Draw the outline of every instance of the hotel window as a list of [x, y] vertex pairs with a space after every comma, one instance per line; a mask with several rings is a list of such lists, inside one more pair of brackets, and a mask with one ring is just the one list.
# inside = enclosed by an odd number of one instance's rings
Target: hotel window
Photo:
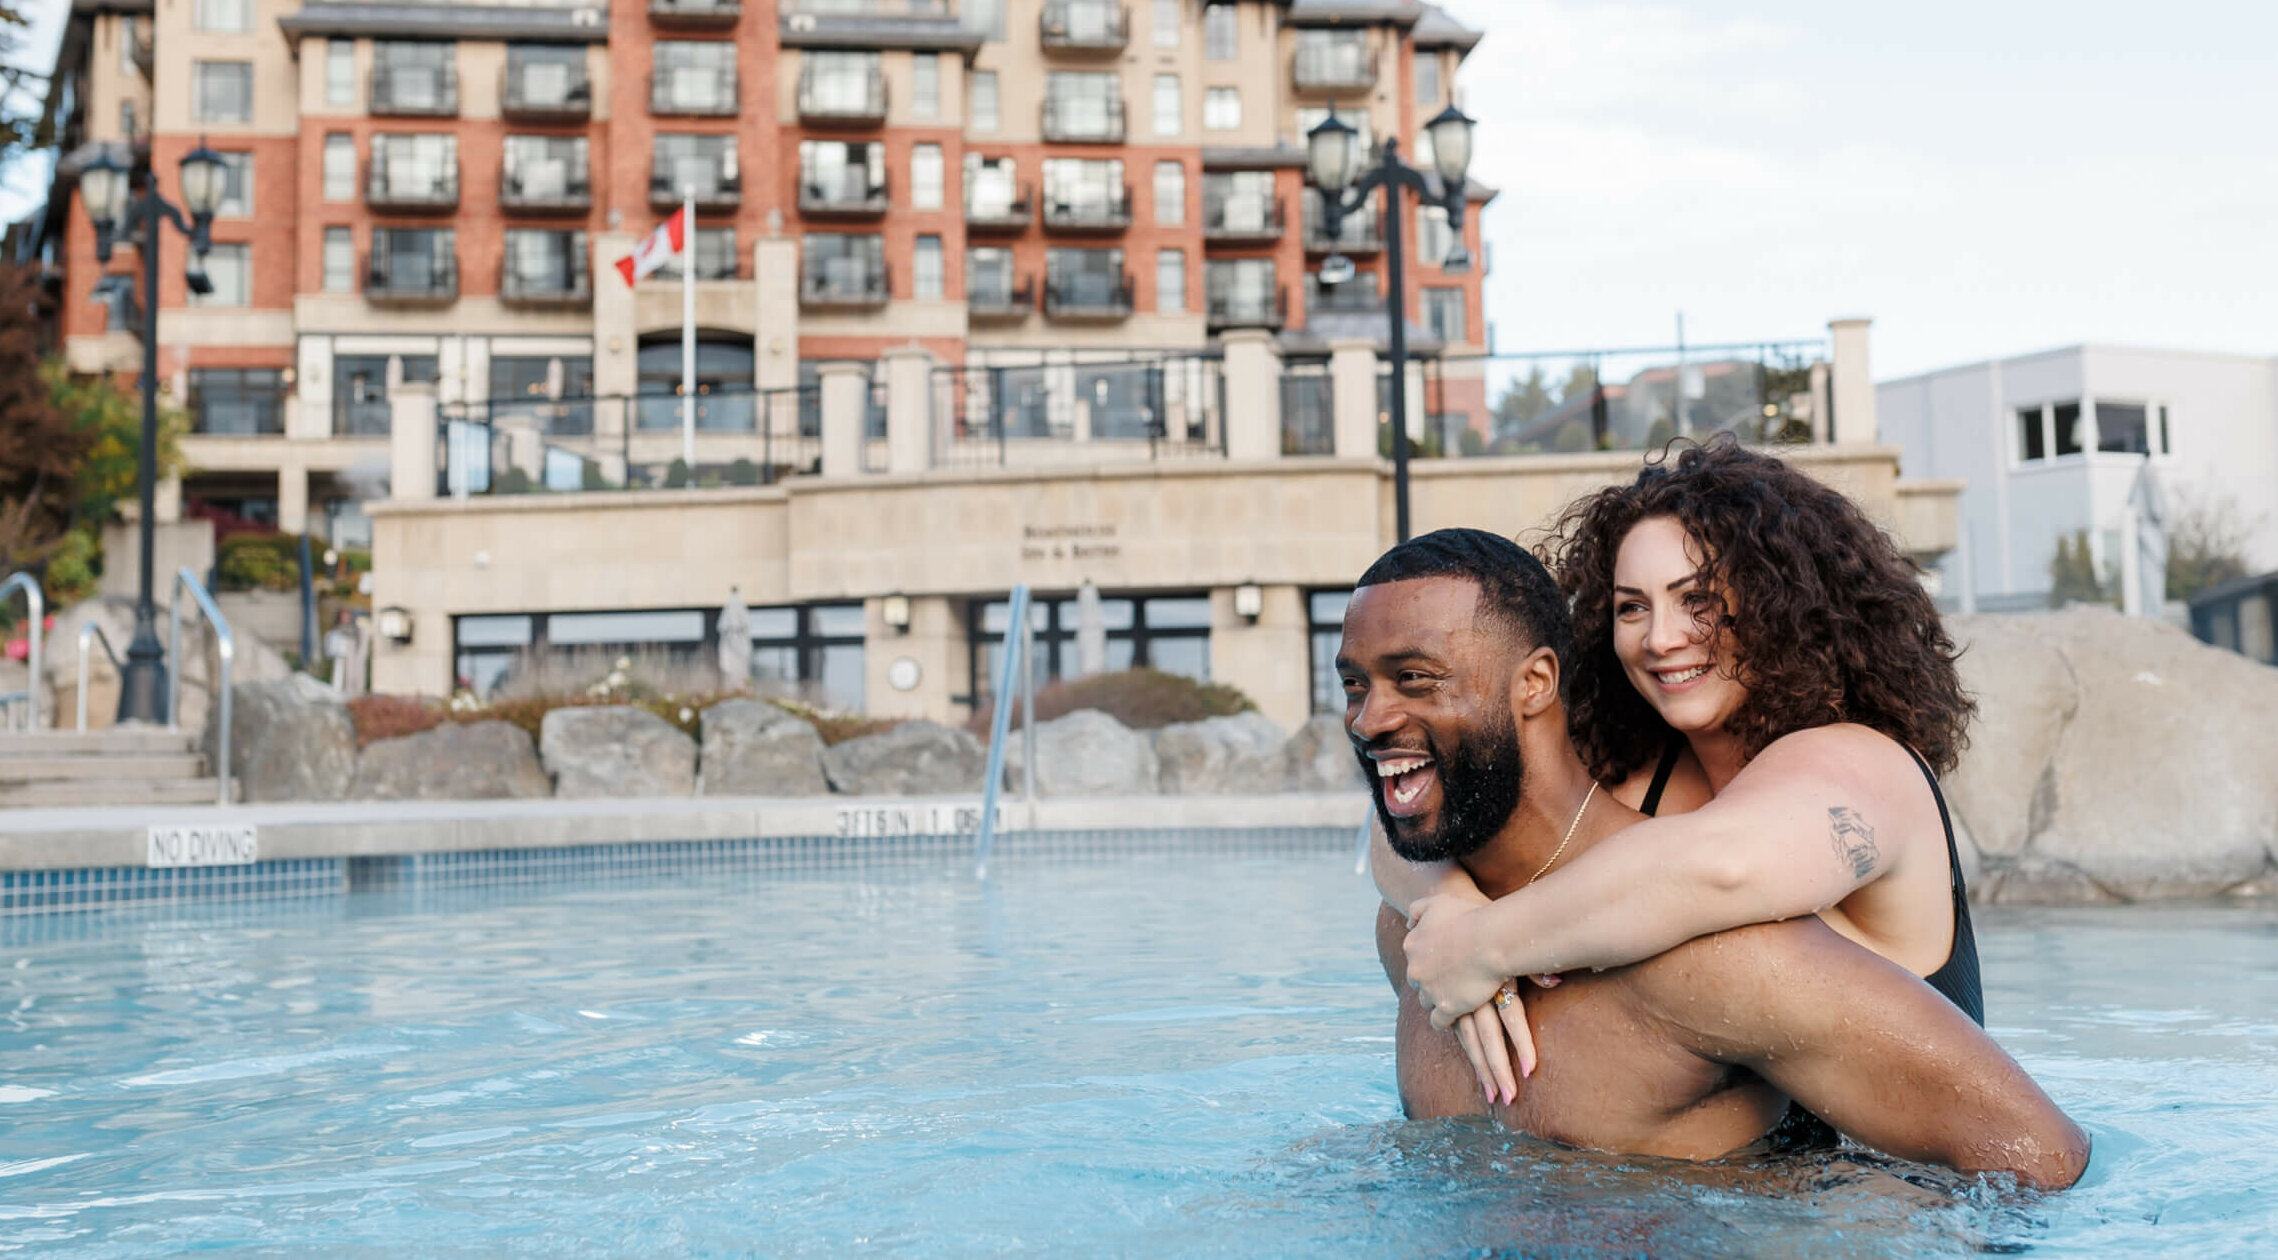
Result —
[[1001, 218], [1011, 214], [1017, 195], [1017, 176], [1014, 160], [1008, 157], [986, 158], [969, 151], [965, 156], [964, 190], [968, 215], [985, 218]]
[[1051, 71], [1047, 73], [1044, 106], [1044, 131], [1047, 139], [1121, 141], [1125, 134], [1125, 113], [1120, 74], [1090, 71]]
[[737, 106], [736, 44], [722, 41], [659, 41], [652, 47], [652, 109], [707, 113], [732, 112]]
[[[1133, 598], [1109, 596], [1099, 600], [1099, 615], [1106, 642], [1103, 669], [1110, 672], [1147, 667], [1208, 682], [1210, 678], [1210, 599], [1204, 594]], [[1037, 600], [1030, 608], [1035, 655], [1032, 672], [1039, 683], [1075, 675], [1080, 667], [1077, 642], [1080, 626], [1079, 602], [1072, 596]], [[1010, 625], [1009, 606], [1004, 600], [970, 604], [972, 663], [976, 708], [984, 708], [995, 691], [994, 670], [999, 667], [1004, 636]]]
[[212, 123], [243, 123], [252, 120], [252, 63], [241, 61], [200, 61], [193, 64], [193, 121]]
[[1157, 74], [1153, 79], [1152, 116], [1154, 134], [1160, 136], [1174, 136], [1180, 133], [1182, 105], [1179, 76], [1172, 74]]
[[913, 283], [913, 297], [918, 300], [940, 300], [944, 295], [944, 260], [942, 238], [936, 235], [921, 235], [916, 238], [912, 261]]
[[882, 236], [862, 234], [809, 234], [803, 238], [803, 290], [813, 295], [841, 298], [882, 296], [886, 293], [887, 279]]
[[251, 25], [251, 0], [196, 0], [193, 16], [194, 29], [206, 32], [241, 33], [249, 30]]
[[2046, 459], [2047, 453], [2044, 420], [2044, 407], [2036, 406], [2016, 410], [2018, 439], [2017, 457], [2020, 462], [2030, 462]]
[[1153, 183], [1155, 220], [1158, 226], [1171, 227], [1183, 226], [1186, 191], [1183, 163], [1173, 160], [1156, 162]]
[[652, 163], [652, 197], [660, 185], [676, 194], [691, 189], [699, 201], [740, 190], [740, 169], [734, 134], [661, 134], [655, 136]]
[[247, 306], [250, 298], [250, 246], [242, 243], [213, 245], [204, 262], [204, 270], [213, 290], [207, 295], [191, 295], [189, 301], [192, 306]]
[[1438, 106], [1441, 102], [1441, 67], [1438, 54], [1429, 52], [1418, 52], [1414, 58], [1415, 103], [1420, 106]]
[[350, 293], [355, 291], [354, 267], [355, 255], [352, 229], [334, 226], [324, 228], [322, 255], [322, 289], [327, 292]]
[[2144, 454], [2164, 453], [2152, 445], [2151, 408], [2145, 404], [2098, 401], [2094, 404], [2098, 441], [2097, 449], [2102, 452]]
[[965, 275], [965, 286], [968, 302], [976, 306], [999, 308], [1009, 307], [1014, 301], [1014, 275], [1010, 250], [1000, 247], [968, 248]]
[[139, 76], [142, 72], [137, 60], [138, 49], [146, 38], [143, 19], [131, 16], [120, 18], [119, 31], [120, 62], [118, 67], [120, 74], [128, 76]]
[[1423, 323], [1446, 345], [1467, 341], [1465, 293], [1459, 288], [1426, 288], [1421, 291]]
[[912, 117], [928, 119], [938, 118], [940, 114], [940, 60], [937, 54], [921, 52], [914, 55], [912, 67], [912, 99], [910, 112]]
[[391, 409], [388, 384], [391, 360], [395, 360], [403, 384], [434, 384], [440, 379], [439, 361], [436, 355], [364, 355], [336, 357], [332, 367], [334, 382], [333, 432], [335, 436], [388, 436], [391, 430]]
[[1222, 3], [1206, 3], [1203, 9], [1203, 22], [1206, 59], [1213, 61], [1232, 61], [1238, 59], [1238, 11], [1235, 5]]
[[1183, 249], [1164, 249], [1157, 252], [1156, 269], [1156, 309], [1163, 314], [1180, 314], [1186, 311], [1186, 257]]
[[282, 435], [284, 387], [280, 369], [234, 369], [193, 368], [187, 372], [188, 408], [193, 433], [223, 436]]
[[979, 33], [988, 41], [1004, 41], [1007, 37], [1006, 0], [966, 0], [959, 7], [966, 29]]
[[356, 102], [355, 45], [352, 39], [333, 38], [326, 42], [325, 79], [325, 103], [334, 106], [353, 106]]
[[1313, 713], [1341, 714], [1346, 710], [1346, 702], [1341, 678], [1336, 668], [1335, 659], [1341, 645], [1344, 614], [1351, 598], [1350, 590], [1311, 591], [1307, 597], [1308, 624], [1310, 645]]
[[323, 151], [322, 165], [323, 197], [329, 201], [349, 201], [356, 199], [356, 168], [357, 162], [354, 138], [350, 135], [335, 133], [326, 136]]
[[252, 155], [247, 152], [222, 153], [223, 191], [215, 210], [216, 218], [247, 218], [254, 212]]
[[2085, 447], [2084, 436], [2081, 431], [2082, 425], [2081, 405], [2076, 401], [2055, 404], [2051, 409], [2054, 432], [2054, 455], [2061, 456], [2081, 454]]
[[504, 231], [504, 257], [503, 284], [510, 296], [567, 297], [590, 291], [590, 281], [586, 232], [579, 230], [509, 228]]
[[1416, 233], [1418, 262], [1424, 265], [1437, 267], [1443, 264], [1455, 243], [1455, 234], [1449, 224], [1446, 209], [1436, 205], [1417, 207]]
[[1047, 158], [1042, 163], [1043, 191], [1048, 222], [1060, 220], [1082, 223], [1105, 223], [1127, 218], [1130, 213], [1122, 159]]
[[1178, 47], [1180, 42], [1180, 29], [1182, 18], [1182, 0], [1153, 0], [1152, 13], [1152, 42], [1154, 47], [1166, 49]]
[[937, 210], [942, 207], [944, 194], [944, 164], [942, 148], [937, 144], [926, 143], [913, 146], [911, 152], [911, 205], [914, 210]]
[[456, 114], [458, 106], [454, 43], [428, 40], [375, 40], [373, 47], [371, 106], [376, 111], [423, 114]]
[[[1374, 159], [1371, 124], [1367, 114], [1341, 110], [1337, 116], [1343, 122], [1354, 129], [1356, 149], [1363, 164]], [[1329, 111], [1327, 107], [1301, 107], [1296, 110], [1296, 134], [1301, 138], [1327, 119]]]
[[971, 126], [973, 131], [986, 134], [998, 132], [1000, 126], [999, 113], [998, 79], [996, 71], [974, 71], [971, 81]]
[[[731, 227], [698, 227], [695, 233], [693, 247], [696, 271], [695, 278], [699, 280], [731, 280], [737, 278], [739, 261], [735, 229]], [[680, 263], [682, 255], [672, 255], [651, 275], [661, 279], [677, 280], [681, 277]]]
[[1235, 130], [1241, 126], [1242, 118], [1241, 100], [1238, 89], [1233, 87], [1213, 87], [1206, 90], [1204, 110], [1204, 125], [1207, 130]]

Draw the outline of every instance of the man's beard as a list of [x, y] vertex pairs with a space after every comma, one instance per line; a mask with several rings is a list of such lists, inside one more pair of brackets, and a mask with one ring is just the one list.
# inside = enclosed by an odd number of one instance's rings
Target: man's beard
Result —
[[[1425, 832], [1410, 825], [1406, 832], [1385, 806], [1386, 780], [1375, 779], [1374, 800], [1392, 850], [1411, 863], [1462, 859], [1491, 842], [1507, 823], [1521, 798], [1525, 771], [1514, 718], [1499, 708], [1500, 718], [1470, 734], [1450, 757], [1427, 734], [1426, 749], [1437, 771], [1442, 796], [1437, 827]], [[1374, 777], [1374, 763], [1363, 757], [1363, 771]]]

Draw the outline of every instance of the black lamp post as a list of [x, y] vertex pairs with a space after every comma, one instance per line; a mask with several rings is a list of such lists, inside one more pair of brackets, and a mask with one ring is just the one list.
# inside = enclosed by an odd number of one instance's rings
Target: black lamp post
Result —
[[[1422, 173], [1399, 162], [1397, 139], [1387, 139], [1375, 166], [1360, 170], [1357, 132], [1337, 116], [1333, 102], [1327, 118], [1308, 133], [1308, 177], [1323, 199], [1326, 238], [1333, 244], [1341, 231], [1344, 216], [1359, 209], [1372, 191], [1383, 187], [1386, 197], [1389, 341], [1391, 372], [1391, 437], [1395, 486], [1396, 542], [1410, 538], [1409, 459], [1405, 388], [1406, 359], [1403, 226], [1400, 190], [1410, 189], [1421, 203], [1444, 207], [1456, 239], [1441, 268], [1454, 273], [1469, 269], [1470, 259], [1461, 235], [1474, 121], [1451, 104], [1427, 123], [1439, 187], [1436, 193]], [[1325, 283], [1340, 283], [1353, 275], [1353, 263], [1341, 254], [1333, 254], [1321, 263], [1320, 276]]]
[[97, 234], [97, 259], [108, 264], [116, 241], [129, 240], [141, 253], [142, 429], [138, 466], [139, 516], [139, 582], [135, 630], [127, 655], [117, 716], [118, 721], [167, 722], [167, 663], [155, 629], [154, 547], [157, 422], [159, 244], [165, 222], [187, 235], [195, 259], [185, 273], [190, 292], [201, 295], [212, 291], [201, 264], [211, 245], [207, 230], [224, 189], [224, 160], [202, 143], [179, 164], [182, 193], [189, 217], [159, 194], [154, 173], [143, 160], [130, 169], [105, 150], [80, 167], [79, 192]]

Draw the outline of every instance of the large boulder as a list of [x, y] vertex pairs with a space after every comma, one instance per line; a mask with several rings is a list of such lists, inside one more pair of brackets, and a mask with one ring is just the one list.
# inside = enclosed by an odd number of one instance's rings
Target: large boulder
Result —
[[2077, 607], [2062, 613], [1951, 618], [1949, 628], [1967, 648], [1960, 667], [1981, 708], [1962, 765], [1946, 779], [1950, 802], [1980, 852], [1979, 897], [1997, 902], [2109, 900], [2202, 896], [2263, 887], [2278, 863], [2278, 722], [2278, 670], [2206, 645], [2163, 623]]
[[393, 800], [436, 800], [544, 798], [553, 792], [529, 735], [517, 725], [495, 720], [472, 723], [445, 722], [425, 732], [372, 742], [360, 755], [350, 795], [358, 799]]
[[844, 741], [824, 750], [822, 767], [832, 789], [840, 793], [871, 796], [937, 795], [980, 792], [986, 770], [983, 744], [969, 733], [928, 721], [906, 721], [885, 732]]
[[[1158, 759], [1147, 735], [1127, 727], [1110, 715], [1094, 709], [1081, 709], [1036, 726], [1036, 791], [1042, 796], [1099, 796], [1151, 794], [1157, 791]], [[1021, 785], [1026, 743], [1022, 731], [1010, 731], [1005, 756], [1005, 784], [1008, 789]]]
[[1311, 718], [1290, 737], [1283, 750], [1282, 790], [1309, 793], [1357, 791], [1368, 786], [1341, 717], [1324, 713]]
[[780, 797], [824, 795], [830, 790], [822, 769], [823, 742], [813, 725], [774, 704], [759, 700], [740, 698], [718, 702], [702, 712], [699, 795]]
[[[358, 762], [354, 723], [342, 698], [327, 685], [297, 672], [281, 680], [232, 683], [229, 764], [240, 801], [342, 800], [352, 783]], [[204, 723], [203, 748], [209, 766], [219, 765], [219, 706]]]
[[539, 749], [545, 771], [554, 781], [554, 796], [566, 798], [621, 798], [689, 796], [694, 788], [698, 745], [684, 733], [648, 710], [626, 705], [560, 707], [547, 713], [541, 723]]
[[1274, 790], [1282, 782], [1284, 733], [1273, 721], [1254, 711], [1165, 726], [1156, 734], [1155, 749], [1160, 763], [1159, 788], [1166, 794], [1208, 795], [1243, 794]]

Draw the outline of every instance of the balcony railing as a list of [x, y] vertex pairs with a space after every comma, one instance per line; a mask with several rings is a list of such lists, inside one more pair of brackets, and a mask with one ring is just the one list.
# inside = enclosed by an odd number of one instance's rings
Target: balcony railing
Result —
[[1046, 50], [1068, 53], [1118, 53], [1129, 43], [1129, 16], [1123, 4], [1105, 0], [1047, 0], [1040, 14], [1040, 33], [1042, 45]]
[[1099, 276], [1064, 277], [1056, 283], [1048, 280], [1043, 299], [1044, 312], [1048, 318], [1074, 322], [1116, 322], [1128, 318], [1134, 310], [1134, 286], [1129, 273], [1112, 280]]
[[798, 108], [801, 121], [824, 125], [876, 125], [884, 122], [887, 110], [887, 93], [882, 72], [874, 67], [856, 78], [835, 75], [827, 76], [815, 74], [812, 64], [802, 66], [798, 94]]
[[1343, 216], [1337, 237], [1333, 241], [1328, 238], [1322, 209], [1316, 196], [1308, 196], [1303, 227], [1305, 250], [1312, 255], [1336, 252], [1351, 254], [1373, 254], [1381, 251], [1384, 245], [1376, 202], [1370, 200], [1354, 211]]
[[977, 322], [1015, 322], [1026, 318], [1036, 307], [1035, 283], [1033, 277], [1022, 278], [1016, 283], [1006, 274], [976, 273], [968, 277], [967, 303], [969, 320]]
[[1244, 327], [1280, 329], [1287, 323], [1287, 289], [1278, 288], [1272, 293], [1235, 293], [1223, 292], [1208, 295], [1206, 305], [1206, 324], [1213, 329]]
[[1033, 185], [1022, 185], [1009, 203], [977, 199], [972, 193], [973, 182], [968, 179], [965, 214], [968, 229], [974, 232], [997, 231], [1014, 231], [1025, 229], [1033, 219]]
[[653, 72], [651, 78], [651, 113], [658, 116], [734, 117], [740, 112], [737, 72], [733, 67], [683, 67]]
[[1212, 196], [1206, 192], [1204, 200], [1204, 235], [1206, 242], [1225, 243], [1268, 243], [1281, 239], [1285, 230], [1283, 204], [1277, 196], [1235, 195]]
[[1132, 222], [1132, 198], [1129, 186], [1125, 185], [1119, 193], [1103, 197], [1066, 200], [1045, 200], [1044, 221], [1047, 230], [1070, 232], [1117, 232], [1128, 228]]
[[866, 171], [849, 170], [844, 178], [834, 180], [803, 174], [799, 183], [797, 205], [801, 214], [813, 217], [868, 218], [883, 215], [888, 207], [888, 189], [883, 182], [872, 184]]
[[499, 294], [502, 303], [519, 306], [564, 308], [589, 306], [593, 298], [590, 268], [582, 255], [573, 255], [573, 264], [566, 273], [532, 274], [517, 269], [509, 258], [502, 266]]
[[366, 201], [371, 210], [398, 212], [440, 212], [456, 209], [460, 199], [459, 163], [454, 158], [445, 168], [432, 170], [398, 170], [392, 174], [383, 150], [369, 162]]
[[[740, 176], [715, 175], [709, 182], [694, 181], [694, 202], [698, 212], [716, 212], [736, 209], [741, 203]], [[691, 181], [681, 179], [676, 171], [653, 167], [649, 193], [649, 202], [652, 208], [662, 210], [675, 208], [682, 204], [684, 187]]]
[[582, 213], [590, 210], [593, 200], [589, 170], [581, 169], [552, 170], [556, 163], [524, 163], [518, 168], [517, 164], [502, 160], [500, 182], [500, 203], [504, 210], [529, 214]]
[[1374, 273], [1359, 273], [1354, 279], [1338, 285], [1324, 286], [1314, 282], [1307, 284], [1307, 311], [1312, 314], [1333, 313], [1362, 313], [1382, 316], [1385, 311], [1385, 299]]
[[1051, 142], [1085, 142], [1122, 143], [1126, 136], [1126, 106], [1120, 98], [1056, 97], [1048, 95], [1042, 105], [1042, 133], [1045, 140]]
[[660, 27], [683, 29], [724, 29], [736, 25], [741, 16], [741, 0], [648, 0], [648, 12], [652, 23]]
[[460, 291], [456, 256], [398, 260], [385, 253], [375, 253], [369, 260], [364, 291], [367, 300], [375, 304], [417, 306], [445, 305], [455, 301]]
[[454, 66], [375, 66], [370, 75], [369, 112], [375, 116], [420, 117], [451, 117], [459, 112], [458, 74]]
[[1350, 44], [1320, 45], [1300, 45], [1296, 50], [1293, 63], [1293, 78], [1296, 89], [1303, 91], [1328, 92], [1361, 91], [1375, 87], [1379, 77], [1378, 54], [1356, 41]]
[[500, 96], [501, 113], [506, 120], [521, 122], [550, 122], [583, 120], [591, 115], [591, 83], [583, 67], [570, 68], [554, 63], [537, 63], [518, 66], [510, 64], [502, 69]]
[[386, 437], [392, 433], [392, 407], [386, 399], [370, 399], [360, 400], [340, 399], [335, 402], [333, 420], [333, 437]]
[[800, 298], [802, 307], [819, 310], [867, 310], [885, 307], [890, 297], [889, 272], [884, 265], [859, 269], [809, 268], [802, 276]]

